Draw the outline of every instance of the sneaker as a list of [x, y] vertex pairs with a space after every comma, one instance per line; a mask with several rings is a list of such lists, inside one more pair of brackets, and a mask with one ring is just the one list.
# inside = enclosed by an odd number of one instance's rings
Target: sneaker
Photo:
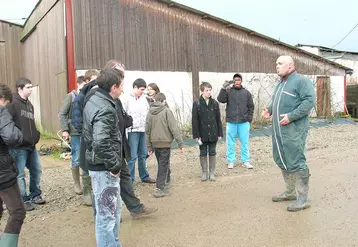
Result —
[[149, 215], [156, 212], [159, 209], [156, 207], [148, 207], [144, 205], [143, 204], [142, 210], [141, 208], [140, 212], [136, 213], [131, 213], [133, 212], [130, 213], [132, 217], [133, 220], [136, 220], [142, 217], [143, 216]]
[[162, 190], [158, 188], [157, 187], [154, 191], [154, 197], [158, 198], [167, 196], [171, 193], [167, 190]]
[[245, 162], [243, 163], [243, 167], [244, 167], [248, 169], [253, 169], [253, 166], [249, 163], [251, 162]]
[[24, 207], [25, 211], [31, 211], [35, 209], [35, 207], [31, 201], [25, 201], [24, 203]]
[[32, 200], [33, 203], [41, 205], [41, 204], [45, 204], [47, 202], [40, 196], [42, 195], [37, 195], [39, 196], [35, 196]]
[[229, 163], [228, 165], [228, 169], [233, 169], [234, 167], [234, 163]]

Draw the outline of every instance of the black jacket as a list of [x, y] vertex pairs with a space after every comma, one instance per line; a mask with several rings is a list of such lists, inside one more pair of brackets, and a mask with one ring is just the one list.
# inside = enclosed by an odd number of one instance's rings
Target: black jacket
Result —
[[37, 130], [34, 119], [34, 110], [33, 106], [29, 100], [26, 100], [20, 97], [18, 93], [13, 94], [13, 101], [7, 107], [17, 127], [22, 131], [23, 135], [23, 143], [16, 148], [21, 149], [33, 149], [38, 142], [40, 138], [40, 132]]
[[10, 147], [15, 147], [21, 144], [23, 140], [23, 136], [21, 131], [16, 127], [14, 122], [6, 107], [0, 105], [0, 190], [8, 188], [17, 182], [17, 175], [18, 175], [16, 167], [8, 149]]
[[228, 89], [221, 89], [217, 99], [221, 103], [227, 103], [226, 108], [226, 122], [235, 123], [248, 122], [252, 122], [254, 110], [254, 105], [252, 96], [249, 91], [242, 87], [238, 88], [233, 87]]
[[200, 137], [202, 142], [214, 142], [218, 141], [218, 137], [223, 136], [223, 132], [219, 105], [217, 101], [211, 98], [210, 98], [207, 106], [205, 99], [201, 96], [198, 101], [193, 102], [192, 115], [192, 132], [194, 140], [195, 139]]
[[86, 145], [86, 151], [85, 156], [88, 163], [88, 169], [92, 171], [110, 171], [115, 174], [119, 172], [121, 168], [123, 156], [122, 147], [122, 139], [119, 127], [118, 112], [117, 114], [116, 103], [109, 94], [109, 93], [102, 89], [98, 88], [95, 93], [87, 102], [84, 108], [83, 115], [83, 135]]
[[117, 105], [117, 109], [119, 122], [119, 128], [120, 132], [122, 135], [122, 142], [124, 154], [124, 158], [125, 158], [127, 162], [131, 159], [131, 153], [130, 148], [126, 135], [126, 129], [132, 126], [133, 122], [133, 121], [132, 117], [127, 114], [124, 110], [123, 106], [119, 98], [116, 101]]

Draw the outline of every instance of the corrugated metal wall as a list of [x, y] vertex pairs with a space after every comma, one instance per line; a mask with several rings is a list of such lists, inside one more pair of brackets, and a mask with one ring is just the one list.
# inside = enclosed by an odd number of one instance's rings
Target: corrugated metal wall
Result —
[[22, 56], [21, 45], [19, 41], [22, 30], [22, 27], [5, 22], [0, 21], [0, 82], [9, 85], [12, 90], [16, 89], [15, 88], [15, 83], [16, 79], [22, 75], [23, 68], [22, 65]]
[[303, 74], [344, 74], [343, 70], [292, 49], [275, 44], [271, 41], [249, 34], [244, 31], [228, 27], [217, 21], [204, 18], [197, 14], [153, 0], [109, 0], [105, 1], [87, 0], [77, 0], [73, 2], [74, 20], [76, 69], [101, 68], [107, 60], [114, 58], [121, 59], [130, 70], [167, 71], [192, 71], [196, 73], [200, 71], [221, 72], [252, 72], [275, 73], [275, 62], [278, 56], [282, 54], [292, 55], [296, 60], [297, 69]]
[[63, 99], [67, 92], [67, 85], [66, 62], [65, 47], [64, 20], [64, 6], [63, 1], [59, 1], [44, 17], [37, 25], [33, 33], [27, 38], [23, 44], [24, 58], [24, 75], [30, 79], [34, 85], [39, 85], [40, 99], [41, 121], [43, 130], [54, 133], [59, 129], [58, 111], [61, 106]]

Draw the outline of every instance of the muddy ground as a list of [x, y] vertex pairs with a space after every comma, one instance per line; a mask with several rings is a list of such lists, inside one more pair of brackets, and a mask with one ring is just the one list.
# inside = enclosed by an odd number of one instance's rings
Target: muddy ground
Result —
[[[136, 183], [135, 188], [143, 203], [158, 206], [159, 210], [155, 215], [136, 221], [132, 221], [124, 205], [123, 210], [123, 221], [120, 232], [120, 239], [124, 247], [144, 246], [168, 246], [172, 247], [191, 246], [304, 246], [358, 246], [358, 219], [357, 214], [358, 194], [358, 126], [346, 124], [319, 128], [311, 128], [307, 149], [308, 164], [312, 173], [310, 195], [313, 207], [302, 212], [292, 213], [286, 211], [287, 203], [271, 203], [271, 196], [283, 190], [283, 182], [279, 170], [272, 162], [271, 137], [252, 137], [250, 146], [254, 170], [247, 170], [238, 165], [232, 170], [227, 169], [224, 157], [226, 148], [222, 142], [218, 148], [217, 182], [200, 182], [200, 172], [197, 147], [187, 147], [182, 154], [174, 151], [172, 158], [173, 187], [171, 195], [165, 198], [156, 199], [151, 195], [155, 186]], [[51, 246], [78, 247], [88, 247], [95, 246], [94, 225], [91, 208], [83, 206], [81, 197], [74, 195], [68, 162], [60, 161], [48, 156], [42, 156], [43, 166], [42, 188], [48, 203], [28, 213], [21, 234], [20, 246], [39, 247]], [[153, 156], [148, 165], [151, 174], [155, 177], [156, 167]], [[4, 227], [3, 219], [0, 229]]]

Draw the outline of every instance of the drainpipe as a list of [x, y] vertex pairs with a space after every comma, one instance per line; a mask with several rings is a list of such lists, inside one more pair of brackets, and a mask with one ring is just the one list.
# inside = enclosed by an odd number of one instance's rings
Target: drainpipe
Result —
[[74, 45], [73, 25], [72, 10], [72, 0], [65, 0], [65, 10], [66, 32], [66, 46], [67, 68], [67, 80], [68, 92], [72, 92], [71, 91], [76, 89], [76, 77], [75, 66]]

